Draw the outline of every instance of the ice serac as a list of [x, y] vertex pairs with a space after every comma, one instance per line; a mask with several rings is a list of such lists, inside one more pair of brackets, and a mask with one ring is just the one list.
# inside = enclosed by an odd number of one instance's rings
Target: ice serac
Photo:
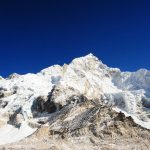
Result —
[[[0, 129], [0, 135], [1, 135], [4, 135], [5, 139], [1, 136], [0, 137], [0, 143], [4, 144], [17, 141], [24, 138], [30, 134], [34, 133], [39, 126], [39, 122], [44, 118], [43, 125], [45, 122], [45, 120], [55, 113], [59, 112], [60, 109], [67, 105], [72, 97], [84, 95], [83, 96], [90, 100], [94, 99], [98, 99], [112, 106], [115, 111], [122, 112], [127, 116], [131, 116], [135, 122], [145, 128], [150, 129], [150, 71], [145, 69], [141, 69], [135, 72], [122, 72], [117, 68], [111, 68], [104, 64], [96, 57], [92, 53], [83, 57], [77, 58], [73, 60], [70, 64], [64, 64], [63, 66], [55, 65], [45, 69], [36, 74], [27, 74], [23, 75], [13, 74], [5, 79], [0, 76], [0, 128], [7, 130], [8, 127], [8, 133]], [[14, 139], [10, 138], [14, 135]], [[13, 129], [13, 131], [9, 129]]]

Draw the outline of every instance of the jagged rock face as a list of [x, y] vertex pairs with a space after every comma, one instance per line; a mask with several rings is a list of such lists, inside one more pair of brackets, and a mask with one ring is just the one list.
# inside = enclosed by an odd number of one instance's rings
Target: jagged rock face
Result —
[[[102, 139], [115, 137], [120, 136], [127, 137], [125, 138], [130, 138], [133, 136], [141, 136], [134, 132], [133, 133], [134, 128], [144, 129], [135, 123], [131, 116], [127, 117], [126, 117], [124, 113], [120, 112], [118, 113], [112, 109], [113, 106], [106, 104], [105, 103], [102, 99], [98, 99], [92, 100], [88, 99], [82, 95], [79, 96], [74, 96], [69, 99], [69, 103], [66, 105], [59, 111], [50, 116], [45, 121], [48, 125], [50, 132], [50, 134], [54, 135], [58, 135], [63, 138], [68, 138], [68, 136], [78, 136], [91, 134], [96, 137], [98, 137]], [[147, 129], [147, 134], [148, 136], [146, 138], [150, 139], [150, 133]], [[131, 128], [131, 130], [129, 129], [127, 128]]]
[[[9, 138], [9, 133], [8, 135], [4, 133], [6, 140], [2, 141], [3, 137], [0, 136], [0, 144], [4, 144], [10, 142], [14, 142], [23, 138], [33, 133], [40, 127], [45, 125], [49, 127], [49, 131], [59, 134], [64, 138], [69, 133], [76, 136], [76, 131], [84, 128], [86, 129], [95, 136], [101, 137], [106, 136], [105, 126], [110, 127], [112, 134], [116, 136], [119, 134], [125, 135], [124, 131], [129, 126], [134, 126], [134, 124], [122, 127], [124, 122], [128, 125], [131, 119], [132, 118], [126, 120], [125, 117], [131, 116], [133, 118], [132, 122], [134, 122], [145, 128], [150, 129], [150, 100], [149, 102], [150, 90], [149, 86], [150, 80], [150, 71], [142, 69], [132, 73], [130, 72], [122, 72], [117, 68], [111, 68], [102, 63], [100, 60], [91, 54], [84, 57], [74, 59], [69, 65], [65, 64], [62, 66], [57, 65], [47, 68], [36, 74], [29, 74], [23, 75], [13, 74], [7, 79], [0, 78], [0, 122], [3, 122], [4, 128], [8, 128], [12, 127], [12, 130], [17, 128], [18, 133], [18, 137], [13, 140]], [[118, 121], [114, 120], [120, 115], [120, 110], [125, 116], [120, 119], [122, 123], [118, 125]], [[25, 125], [27, 131], [22, 132]], [[123, 128], [121, 132], [119, 128]], [[0, 134], [2, 131], [0, 127]]]

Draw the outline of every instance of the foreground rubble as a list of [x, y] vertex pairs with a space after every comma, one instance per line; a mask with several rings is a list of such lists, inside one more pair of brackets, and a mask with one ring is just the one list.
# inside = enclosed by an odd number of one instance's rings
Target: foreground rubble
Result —
[[142, 150], [146, 150], [150, 149], [149, 143], [150, 137], [150, 130], [146, 129], [135, 123], [131, 117], [126, 117], [122, 112], [118, 113], [112, 109], [112, 107], [105, 104], [100, 100], [89, 100], [83, 96], [79, 96], [71, 97], [71, 98], [68, 104], [62, 107], [59, 111], [55, 112], [48, 118], [43, 118], [44, 124], [45, 125], [40, 125], [42, 121], [42, 117], [39, 124], [39, 129], [32, 135], [16, 143], [5, 145], [1, 147], [8, 149], [37, 149], [46, 150], [50, 149], [55, 150], [77, 150], [75, 149], [84, 150], [92, 150], [90, 149], [97, 150], [127, 150], [133, 149], [137, 150], [141, 149]]

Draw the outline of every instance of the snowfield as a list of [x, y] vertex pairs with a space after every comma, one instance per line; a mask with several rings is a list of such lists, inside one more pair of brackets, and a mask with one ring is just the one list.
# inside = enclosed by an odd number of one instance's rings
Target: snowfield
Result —
[[18, 141], [32, 134], [37, 130], [36, 126], [32, 127], [29, 123], [30, 121], [36, 124], [42, 117], [48, 118], [49, 114], [45, 112], [38, 112], [35, 116], [34, 114], [33, 107], [38, 107], [34, 104], [39, 97], [47, 97], [54, 87], [58, 89], [58, 93], [55, 93], [54, 103], [58, 104], [62, 106], [66, 105], [67, 101], [71, 96], [76, 95], [83, 95], [90, 99], [103, 99], [107, 103], [113, 105], [115, 111], [119, 112], [123, 112], [127, 116], [131, 116], [135, 122], [145, 128], [150, 129], [150, 71], [145, 69], [141, 69], [135, 72], [123, 72], [117, 68], [111, 68], [104, 64], [96, 57], [91, 54], [87, 55], [87, 56], [74, 59], [69, 65], [65, 64], [63, 66], [55, 65], [45, 69], [36, 74], [27, 74], [23, 75], [13, 74], [5, 79], [0, 77], [0, 139], [0, 145], [4, 144]]
[[24, 138], [32, 134], [36, 131], [36, 128], [34, 129], [30, 127], [24, 122], [23, 122], [20, 128], [15, 128], [14, 126], [10, 125], [5, 125], [4, 127], [0, 128], [0, 145], [4, 145], [5, 144], [19, 141], [19, 140]]

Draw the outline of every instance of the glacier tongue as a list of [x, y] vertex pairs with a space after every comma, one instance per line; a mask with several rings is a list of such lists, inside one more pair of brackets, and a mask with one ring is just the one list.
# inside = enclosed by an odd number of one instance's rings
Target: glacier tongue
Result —
[[[5, 132], [1, 129], [12, 128], [16, 128], [15, 131], [20, 131], [20, 135], [13, 141], [19, 140], [32, 133], [32, 132], [23, 133], [24, 122], [37, 121], [37, 118], [43, 115], [48, 115], [47, 112], [39, 112], [36, 115], [36, 120], [34, 114], [33, 107], [38, 107], [39, 104], [35, 104], [37, 99], [40, 101], [42, 98], [47, 100], [51, 96], [50, 93], [55, 89], [53, 93], [53, 101], [56, 105], [56, 110], [61, 106], [65, 105], [70, 97], [76, 95], [83, 95], [90, 99], [102, 99], [106, 101], [106, 103], [111, 103], [116, 111], [121, 111], [127, 115], [132, 117], [136, 123], [146, 128], [150, 129], [150, 75], [150, 71], [145, 69], [141, 69], [135, 72], [122, 72], [117, 68], [111, 68], [104, 64], [96, 57], [91, 54], [87, 55], [87, 56], [74, 59], [69, 65], [65, 64], [63, 66], [55, 65], [45, 69], [40, 72], [36, 74], [30, 74], [20, 75], [14, 74], [6, 79], [0, 78], [0, 127], [2, 127], [0, 130], [0, 135], [3, 131], [5, 135]], [[0, 136], [1, 143], [5, 143], [2, 138], [2, 136]], [[41, 109], [44, 109], [45, 105], [41, 104]], [[34, 127], [32, 131], [37, 130]], [[5, 142], [13, 142], [9, 140]], [[26, 124], [25, 131], [28, 125]], [[18, 125], [20, 128], [19, 130]]]

